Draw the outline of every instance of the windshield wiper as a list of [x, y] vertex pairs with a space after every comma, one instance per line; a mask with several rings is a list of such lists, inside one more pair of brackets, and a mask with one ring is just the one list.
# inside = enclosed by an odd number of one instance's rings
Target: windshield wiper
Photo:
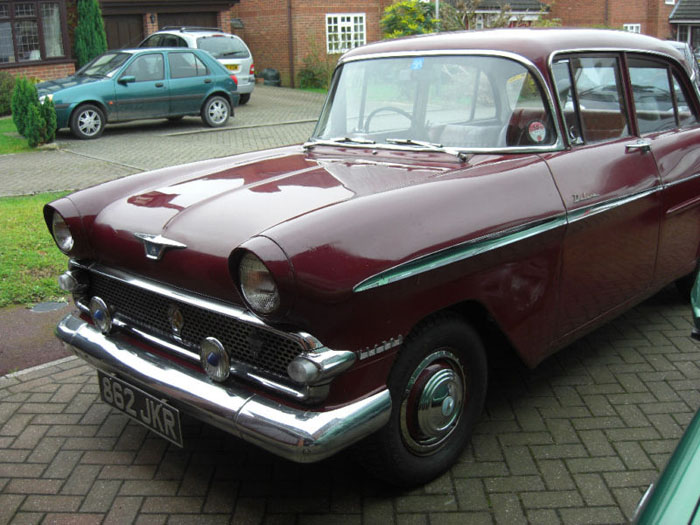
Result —
[[467, 158], [467, 154], [461, 151], [457, 151], [450, 148], [445, 148], [442, 144], [425, 141], [411, 139], [391, 138], [387, 138], [384, 142], [391, 144], [415, 146], [431, 150], [443, 152], [457, 156], [460, 160], [464, 160]]
[[406, 145], [417, 146], [432, 149], [443, 151], [444, 149], [443, 145], [441, 144], [418, 140], [410, 139], [389, 138], [385, 139], [386, 143], [401, 145]]
[[348, 144], [352, 144], [369, 145], [376, 144], [376, 142], [370, 139], [366, 139], [358, 137], [353, 138], [346, 136], [341, 136], [325, 139], [319, 139], [313, 140], [304, 144], [304, 148], [310, 148], [316, 145], [330, 145], [347, 143]]

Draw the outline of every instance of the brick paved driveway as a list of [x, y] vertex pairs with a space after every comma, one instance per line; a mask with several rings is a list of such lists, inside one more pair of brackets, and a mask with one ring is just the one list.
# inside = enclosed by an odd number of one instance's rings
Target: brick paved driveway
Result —
[[[485, 414], [460, 462], [446, 475], [427, 486], [410, 492], [399, 492], [366, 478], [349, 452], [316, 465], [293, 465], [195, 421], [185, 424], [186, 449], [178, 450], [100, 402], [94, 371], [73, 357], [41, 369], [0, 378], [0, 523], [379, 523], [383, 525], [410, 523], [622, 523], [630, 519], [640, 496], [665, 462], [700, 403], [700, 344], [689, 339], [690, 311], [670, 287], [632, 311], [529, 371], [516, 362], [502, 363], [493, 371]], [[249, 107], [242, 108], [232, 125], [240, 126], [249, 108], [250, 128], [182, 135], [202, 128], [189, 118], [176, 129], [157, 122], [147, 131], [109, 128], [101, 140], [85, 143], [61, 136], [62, 151], [39, 154], [49, 158], [43, 178], [39, 169], [28, 170], [24, 176], [40, 186], [51, 172], [78, 186], [164, 164], [168, 159], [193, 160], [206, 149], [209, 155], [264, 147], [310, 134], [312, 122], [268, 126], [254, 111], [255, 94]], [[289, 113], [286, 123], [313, 118], [292, 103], [288, 91], [276, 106]], [[89, 174], [60, 161], [61, 156], [92, 162]], [[308, 96], [311, 107], [319, 108], [319, 97]], [[275, 91], [260, 89], [259, 100]], [[0, 189], [4, 187], [4, 172], [0, 169]]]
[[700, 344], [689, 340], [689, 310], [670, 287], [642, 305], [530, 371], [513, 362], [494, 370], [486, 411], [462, 460], [446, 475], [424, 488], [401, 493], [366, 478], [348, 453], [314, 465], [292, 465], [194, 420], [185, 427], [186, 449], [179, 450], [100, 402], [94, 371], [75, 358], [33, 372], [0, 378], [0, 522], [159, 523], [440, 523], [622, 523], [628, 520], [647, 485], [656, 477], [700, 402]]

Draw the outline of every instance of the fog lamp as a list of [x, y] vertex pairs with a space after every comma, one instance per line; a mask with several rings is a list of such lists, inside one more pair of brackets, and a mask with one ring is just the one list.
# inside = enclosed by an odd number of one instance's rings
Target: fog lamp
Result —
[[319, 371], [318, 367], [308, 360], [300, 357], [297, 357], [288, 364], [287, 371], [290, 378], [297, 383], [302, 384], [308, 384], [314, 381], [319, 375]]
[[89, 309], [91, 317], [96, 327], [104, 334], [108, 334], [112, 328], [112, 316], [106, 303], [99, 297], [96, 296], [91, 298], [89, 305]]
[[213, 380], [219, 382], [225, 381], [229, 377], [230, 371], [230, 358], [224, 347], [220, 341], [213, 337], [208, 337], [200, 343], [200, 362], [207, 375]]

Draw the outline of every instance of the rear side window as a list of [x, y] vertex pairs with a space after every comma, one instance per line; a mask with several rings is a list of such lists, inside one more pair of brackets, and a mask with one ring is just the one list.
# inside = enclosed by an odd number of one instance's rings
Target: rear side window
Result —
[[148, 38], [140, 44], [139, 48], [140, 47], [161, 47], [161, 45], [162, 35], [153, 35]]
[[170, 75], [172, 79], [202, 76], [206, 76], [208, 72], [207, 68], [203, 62], [193, 53], [178, 53], [169, 53]]
[[678, 79], [677, 75], [673, 74], [673, 89], [678, 111], [678, 125], [682, 128], [695, 126], [699, 123], [698, 118], [693, 108], [688, 102], [688, 98]]

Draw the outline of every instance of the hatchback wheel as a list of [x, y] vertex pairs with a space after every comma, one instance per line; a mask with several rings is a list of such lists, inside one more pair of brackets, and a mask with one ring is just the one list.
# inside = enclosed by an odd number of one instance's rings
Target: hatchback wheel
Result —
[[251, 95], [249, 94], [241, 94], [239, 100], [239, 105], [243, 105], [247, 103], [250, 99]]
[[105, 119], [104, 114], [101, 109], [96, 106], [90, 104], [86, 104], [77, 108], [73, 113], [71, 117], [70, 126], [72, 132], [78, 139], [91, 139], [98, 138], [103, 132], [105, 124]]
[[220, 127], [226, 124], [230, 115], [230, 106], [227, 100], [220, 96], [213, 96], [206, 101], [202, 109], [201, 116], [205, 124], [211, 127]]

